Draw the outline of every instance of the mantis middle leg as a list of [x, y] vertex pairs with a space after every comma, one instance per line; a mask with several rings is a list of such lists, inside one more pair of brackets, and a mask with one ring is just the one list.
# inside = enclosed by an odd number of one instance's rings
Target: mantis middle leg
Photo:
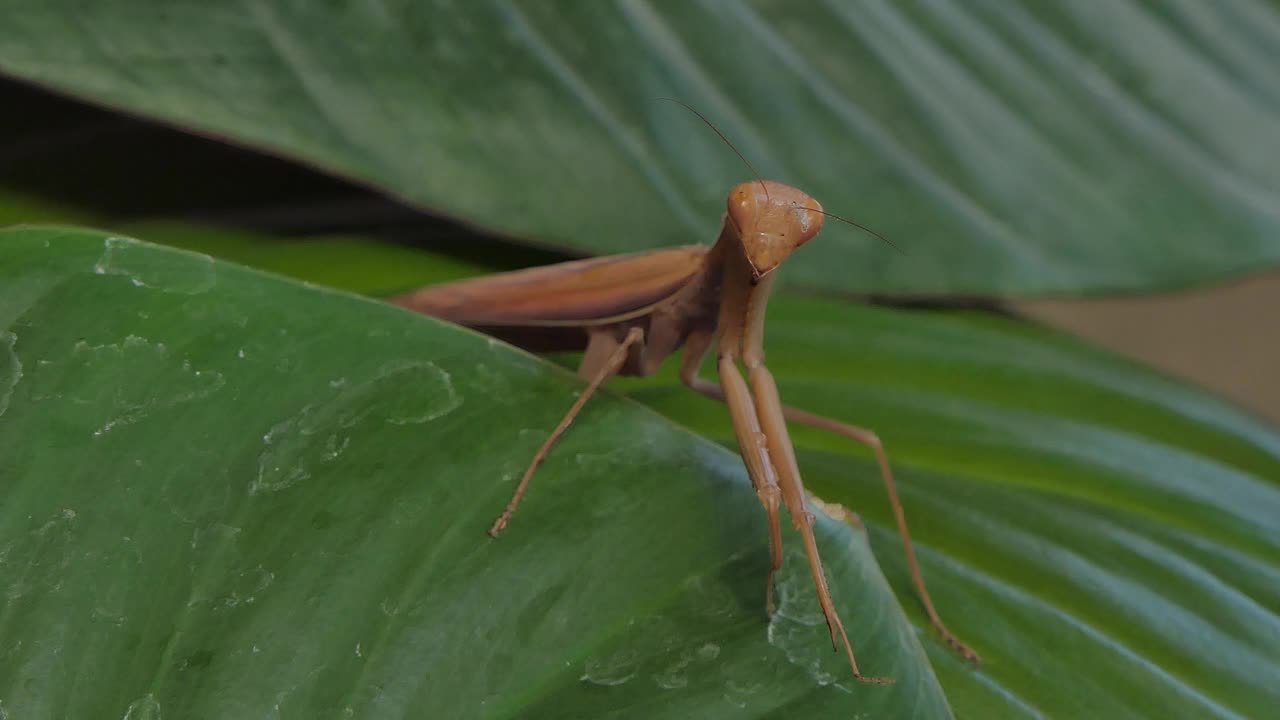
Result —
[[626, 361], [632, 346], [643, 340], [644, 332], [640, 327], [632, 327], [621, 341], [606, 331], [592, 332], [578, 374], [589, 382], [557, 426], [539, 448], [530, 462], [504, 510], [495, 520], [488, 533], [492, 537], [496, 537], [505, 529], [519, 504], [537, 467], [546, 456], [557, 439], [564, 433], [588, 400], [600, 386], [617, 374]]

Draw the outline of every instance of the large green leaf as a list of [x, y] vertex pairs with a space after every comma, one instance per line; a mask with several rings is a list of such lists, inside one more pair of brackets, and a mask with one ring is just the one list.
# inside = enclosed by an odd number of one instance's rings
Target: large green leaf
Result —
[[[8, 658], [60, 651], [64, 697], [71, 668], [99, 656], [118, 674], [77, 688], [95, 699], [113, 681], [112, 707], [237, 702], [246, 709], [297, 684], [285, 714], [348, 702], [371, 713], [383, 707], [334, 678], [382, 655], [354, 684], [398, 699], [444, 682], [459, 712], [487, 714], [689, 716], [749, 712], [871, 717], [938, 714], [927, 671], [917, 677], [926, 697], [846, 695], [804, 681], [839, 676], [812, 608], [786, 612], [767, 633], [757, 607], [764, 552], [760, 514], [735, 460], [668, 429], [626, 404], [601, 397], [557, 448], [511, 532], [492, 547], [476, 540], [527, 455], [567, 404], [578, 384], [500, 346], [337, 295], [284, 285], [196, 257], [29, 230], [26, 246], [5, 241], [0, 314], [22, 372], [0, 423], [0, 461], [45, 484], [5, 492], [3, 536], [5, 564], [23, 563], [21, 622], [0, 626]], [[1280, 699], [1273, 680], [1280, 670], [1280, 435], [1212, 397], [1056, 335], [988, 316], [902, 312], [782, 297], [770, 307], [769, 356], [787, 401], [877, 429], [888, 445], [934, 597], [948, 623], [987, 659], [976, 671], [948, 652], [920, 622], [873, 465], [859, 447], [798, 427], [794, 433], [809, 488], [858, 511], [957, 714], [967, 717], [1263, 717]], [[878, 619], [893, 616], [863, 546], [829, 524], [821, 542], [867, 668], [901, 673], [915, 645]], [[629, 394], [729, 444], [724, 409], [681, 388], [669, 372], [657, 378], [619, 383]], [[460, 406], [413, 428], [385, 421], [439, 406], [441, 376], [378, 379], [397, 362], [446, 370]], [[275, 493], [247, 494], [264, 470], [294, 456], [310, 475]], [[787, 603], [811, 598], [792, 543], [781, 591]], [[252, 664], [258, 637], [273, 642], [283, 681]], [[496, 681], [552, 660], [571, 664], [560, 673]], [[368, 619], [387, 596], [419, 612]], [[736, 599], [723, 619], [704, 612], [709, 595]], [[826, 663], [817, 675], [775, 673], [820, 657]], [[294, 244], [266, 262], [278, 268], [309, 247]], [[132, 382], [116, 393], [84, 387], [117, 377]], [[87, 507], [108, 513], [113, 526], [88, 525]], [[11, 710], [13, 681], [4, 679], [0, 697]], [[218, 549], [187, 546], [206, 532]], [[248, 670], [248, 687], [220, 685]]]
[[791, 534], [778, 615], [763, 616], [766, 536], [759, 506], [734, 455], [619, 397], [600, 397], [548, 460], [510, 530], [495, 542], [483, 534], [523, 466], [581, 384], [569, 374], [480, 336], [362, 298], [288, 282], [199, 256], [92, 231], [18, 228], [0, 232], [0, 714], [7, 717], [237, 718], [242, 717], [764, 717], [784, 710], [805, 716], [947, 717], [951, 715], [918, 641], [873, 560], [863, 534], [846, 523], [823, 517], [819, 529], [835, 591], [866, 669], [897, 676], [896, 686], [858, 685], [830, 647]]
[[690, 115], [655, 96], [674, 95], [703, 109], [764, 174], [806, 188], [829, 207], [886, 233], [908, 251], [903, 255], [847, 228], [829, 229], [818, 245], [795, 260], [792, 279], [819, 288], [921, 293], [1053, 293], [1170, 287], [1259, 266], [1280, 259], [1280, 145], [1276, 140], [1280, 23], [1275, 2], [1197, 3], [1105, 2], [733, 2], [726, 0], [594, 3], [497, 0], [341, 4], [280, 0], [145, 2], [138, 0], [0, 0], [0, 70], [80, 96], [255, 145], [374, 185], [427, 207], [503, 233], [596, 253], [711, 240], [729, 184], [750, 177], [736, 157]]

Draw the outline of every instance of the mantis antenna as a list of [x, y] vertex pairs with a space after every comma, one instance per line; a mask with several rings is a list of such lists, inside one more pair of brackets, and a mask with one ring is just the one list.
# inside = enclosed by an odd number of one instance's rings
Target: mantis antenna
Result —
[[700, 112], [681, 100], [663, 96], [655, 99], [671, 102], [684, 108], [697, 117], [719, 136], [722, 141], [730, 148], [749, 169], [763, 189], [767, 198], [769, 198], [768, 188], [759, 172], [724, 134], [706, 117]]
[[[761, 175], [754, 166], [722, 132], [703, 114], [688, 104], [678, 99], [661, 95], [655, 99], [673, 103], [682, 107], [694, 115], [710, 128], [739, 158], [755, 177], [757, 182], [761, 185], [767, 199], [769, 198], [768, 188]], [[824, 210], [809, 208], [810, 210], [844, 223], [867, 233], [884, 242], [901, 254], [906, 254], [901, 248], [881, 234], [865, 226], [841, 216]]]

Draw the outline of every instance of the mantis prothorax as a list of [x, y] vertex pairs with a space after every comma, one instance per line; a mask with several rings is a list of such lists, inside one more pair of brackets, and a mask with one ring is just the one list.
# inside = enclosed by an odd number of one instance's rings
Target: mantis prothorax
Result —
[[[469, 326], [535, 351], [585, 350], [577, 374], [589, 383], [534, 455], [508, 503], [488, 532], [495, 537], [508, 526], [537, 467], [598, 387], [616, 375], [651, 375], [667, 357], [683, 347], [679, 376], [687, 387], [726, 404], [749, 477], [769, 519], [771, 567], [766, 580], [766, 612], [773, 613], [773, 575], [782, 565], [780, 506], [785, 506], [802, 539], [819, 600], [835, 649], [843, 645], [855, 679], [880, 684], [893, 679], [862, 675], [827, 586], [801, 477], [785, 421], [831, 431], [870, 448], [876, 457], [904, 546], [911, 577], [929, 620], [944, 641], [964, 657], [977, 662], [980, 658], [946, 628], [932, 603], [914, 553], [906, 521], [883, 445], [873, 431], [781, 404], [773, 376], [765, 365], [763, 348], [765, 311], [777, 268], [789, 254], [819, 233], [827, 214], [810, 195], [782, 183], [759, 179], [739, 184], [730, 191], [722, 231], [713, 247], [690, 246], [575, 261], [422, 288], [391, 299], [394, 303], [431, 316]], [[698, 377], [698, 370], [714, 347], [719, 383]]]

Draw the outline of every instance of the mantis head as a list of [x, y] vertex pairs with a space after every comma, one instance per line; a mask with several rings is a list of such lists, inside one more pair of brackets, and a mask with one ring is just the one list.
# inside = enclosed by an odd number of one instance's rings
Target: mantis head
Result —
[[793, 187], [775, 181], [757, 180], [739, 184], [729, 192], [727, 207], [728, 218], [737, 232], [746, 257], [752, 269], [755, 280], [759, 280], [774, 269], [794, 250], [816, 235], [822, 229], [824, 214], [821, 205], [807, 194]]

